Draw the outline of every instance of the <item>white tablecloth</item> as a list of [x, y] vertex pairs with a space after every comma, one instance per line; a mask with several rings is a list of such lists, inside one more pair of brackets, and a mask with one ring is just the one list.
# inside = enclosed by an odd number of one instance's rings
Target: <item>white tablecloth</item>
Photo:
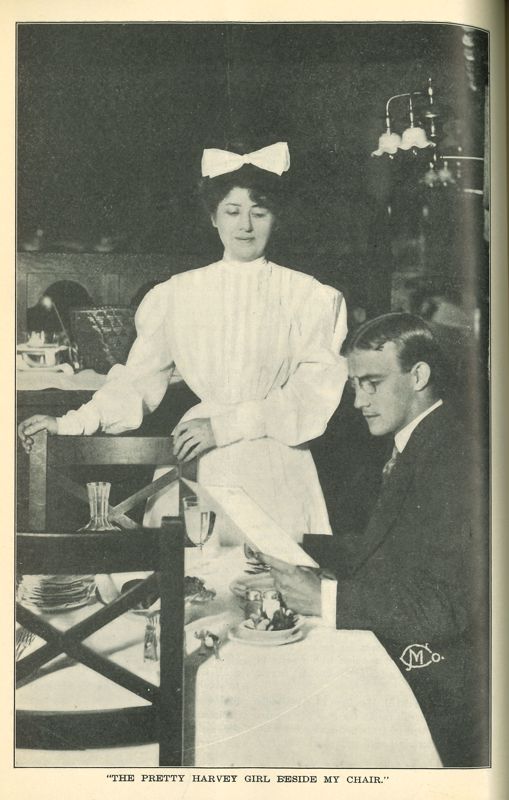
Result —
[[[69, 391], [95, 391], [102, 387], [106, 380], [106, 375], [98, 373], [91, 369], [85, 369], [75, 373], [69, 364], [64, 364], [51, 368], [28, 367], [21, 359], [16, 372], [16, 384], [18, 391], [38, 391], [53, 388]], [[175, 371], [170, 381], [171, 384], [182, 382], [182, 377]]]
[[17, 389], [25, 391], [38, 391], [53, 388], [70, 391], [97, 391], [104, 383], [107, 377], [89, 369], [74, 374], [71, 365], [65, 364], [50, 369], [25, 367], [17, 369], [16, 378]]
[[[373, 634], [365, 631], [337, 631], [309, 622], [303, 640], [285, 646], [264, 648], [227, 641], [227, 629], [241, 617], [241, 610], [228, 585], [246, 568], [240, 548], [230, 548], [208, 563], [206, 553], [194, 552], [186, 572], [203, 577], [218, 595], [201, 613], [208, 613], [186, 626], [186, 648], [189, 653], [200, 645], [193, 632], [205, 628], [224, 638], [219, 660], [207, 657], [197, 671], [195, 685], [185, 686], [185, 716], [195, 718], [195, 750], [190, 744], [185, 755], [186, 764], [207, 767], [372, 767], [437, 767], [441, 764], [422, 713], [406, 681]], [[51, 672], [18, 690], [17, 708], [112, 708], [144, 703], [138, 698], [79, 664]], [[16, 762], [19, 766], [157, 766], [157, 746], [79, 752], [18, 750]], [[87, 639], [88, 644], [152, 681], [157, 680], [157, 666], [152, 662], [143, 662], [142, 645], [144, 619], [127, 614]], [[89, 609], [53, 616], [52, 623], [65, 628]]]

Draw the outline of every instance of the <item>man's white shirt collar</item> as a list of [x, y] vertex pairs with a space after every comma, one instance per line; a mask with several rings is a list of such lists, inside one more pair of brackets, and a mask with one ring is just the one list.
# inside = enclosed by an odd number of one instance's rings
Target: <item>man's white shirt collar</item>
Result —
[[443, 404], [442, 398], [419, 415], [400, 431], [394, 437], [395, 446], [399, 453], [402, 453], [406, 446], [413, 432], [421, 420]]

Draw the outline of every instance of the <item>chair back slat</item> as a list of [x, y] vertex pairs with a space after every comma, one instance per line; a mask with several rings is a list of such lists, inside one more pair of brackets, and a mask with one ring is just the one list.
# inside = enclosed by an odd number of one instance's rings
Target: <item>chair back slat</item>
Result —
[[55, 437], [51, 439], [48, 448], [48, 463], [52, 466], [59, 466], [85, 464], [103, 465], [112, 464], [119, 465], [123, 464], [152, 465], [171, 465], [176, 463], [170, 437], [128, 437], [120, 436], [97, 435], [89, 437], [75, 436], [67, 436]]
[[[17, 557], [18, 569], [21, 574], [83, 574], [159, 570], [161, 566], [159, 552], [159, 537], [161, 532], [170, 530], [166, 527], [161, 529], [146, 529], [123, 531], [63, 533], [18, 533], [17, 538]], [[179, 544], [172, 540], [167, 547], [176, 556]]]

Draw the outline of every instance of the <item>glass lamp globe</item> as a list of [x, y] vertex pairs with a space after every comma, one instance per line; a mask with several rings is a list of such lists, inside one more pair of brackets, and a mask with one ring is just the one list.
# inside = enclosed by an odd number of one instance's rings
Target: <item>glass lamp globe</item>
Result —
[[403, 150], [409, 150], [413, 148], [421, 149], [436, 145], [428, 140], [425, 130], [420, 127], [413, 127], [411, 126], [403, 132], [399, 148]]
[[378, 149], [372, 152], [371, 156], [382, 156], [385, 152], [393, 156], [401, 146], [401, 138], [398, 134], [387, 131], [379, 137], [378, 145]]

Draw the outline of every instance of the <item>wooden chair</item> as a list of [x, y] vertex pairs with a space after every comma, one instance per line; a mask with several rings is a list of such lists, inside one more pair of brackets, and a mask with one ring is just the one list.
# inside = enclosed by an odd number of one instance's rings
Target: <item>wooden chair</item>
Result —
[[[142, 529], [126, 513], [158, 491], [176, 481], [180, 484], [181, 497], [191, 493], [181, 478], [195, 478], [195, 462], [181, 469], [173, 455], [171, 437], [120, 436], [96, 435], [89, 437], [48, 436], [44, 431], [35, 435], [29, 462], [28, 525], [31, 533], [18, 534], [18, 572], [22, 574], [94, 574], [114, 572], [158, 570], [161, 588], [161, 687], [155, 687], [97, 655], [82, 643], [85, 638], [141, 600], [158, 583], [154, 575], [110, 605], [98, 611], [63, 634], [24, 606], [16, 606], [19, 624], [46, 640], [46, 645], [17, 663], [17, 680], [22, 682], [50, 659], [64, 652], [151, 702], [153, 706], [88, 713], [58, 715], [25, 711], [17, 711], [17, 742], [19, 747], [66, 749], [76, 742], [79, 747], [105, 747], [137, 741], [160, 741], [160, 761], [163, 766], [181, 764], [181, 751], [176, 741], [182, 732], [182, 657], [184, 618], [183, 567], [184, 527], [178, 519], [159, 531]], [[85, 486], [70, 479], [69, 472], [72, 465], [171, 465], [173, 469], [109, 509], [109, 518], [125, 530], [118, 532], [48, 534], [49, 476], [55, 476], [54, 487], [89, 506]]]
[[[15, 604], [17, 621], [26, 629], [43, 638], [46, 643], [17, 662], [16, 685], [22, 684], [46, 663], [62, 652], [147, 701], [150, 705], [94, 711], [33, 711], [16, 709], [16, 743], [19, 748], [68, 750], [90, 748], [102, 748], [159, 742], [159, 763], [163, 766], [181, 766], [183, 757], [183, 661], [184, 639], [184, 526], [177, 518], [168, 520], [160, 529], [130, 531], [63, 533], [18, 533], [17, 538], [17, 566], [20, 574], [81, 574], [154, 570], [150, 576], [115, 600], [63, 632], [52, 625], [40, 614], [19, 603]], [[154, 591], [160, 593], [160, 686], [155, 685], [113, 662], [83, 643], [86, 638], [113, 620]], [[144, 643], [140, 640], [140, 659]]]
[[180, 467], [173, 453], [170, 436], [147, 437], [143, 436], [114, 436], [102, 434], [91, 436], [48, 436], [45, 430], [34, 436], [34, 444], [30, 453], [29, 470], [28, 528], [32, 531], [46, 531], [48, 522], [48, 479], [50, 475], [57, 473], [58, 490], [66, 493], [88, 505], [88, 498], [85, 487], [70, 479], [67, 473], [72, 465], [171, 465], [172, 469], [166, 474], [137, 491], [115, 506], [109, 508], [109, 519], [127, 530], [141, 527], [128, 516], [127, 512], [146, 500], [153, 494], [175, 482], [179, 481], [181, 497], [191, 492], [182, 482], [182, 478], [196, 479], [196, 461]]

